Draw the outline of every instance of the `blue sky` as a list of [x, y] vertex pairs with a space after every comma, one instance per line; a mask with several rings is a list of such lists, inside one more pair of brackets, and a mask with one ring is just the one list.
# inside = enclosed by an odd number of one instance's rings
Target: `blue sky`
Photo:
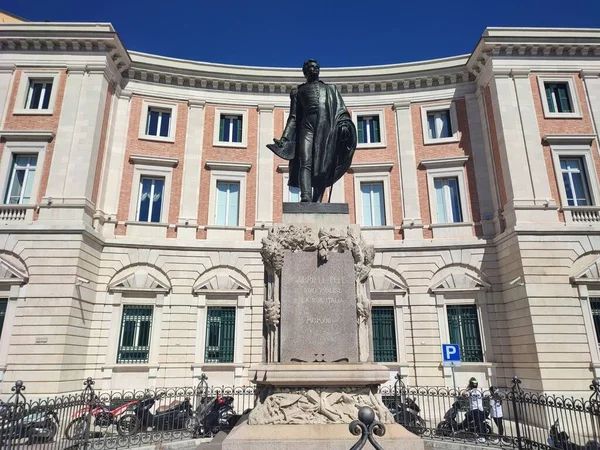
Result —
[[305, 1], [297, 4], [283, 0], [273, 1], [207, 0], [195, 1], [119, 0], [88, 1], [74, 0], [3, 0], [0, 8], [33, 21], [65, 21], [112, 22], [128, 49], [187, 59], [231, 64], [288, 67], [299, 67], [306, 58], [317, 58], [323, 67], [358, 66], [407, 62], [470, 53], [487, 26], [600, 27], [600, 0], [488, 0], [484, 2], [437, 0], [422, 1], [388, 0]]

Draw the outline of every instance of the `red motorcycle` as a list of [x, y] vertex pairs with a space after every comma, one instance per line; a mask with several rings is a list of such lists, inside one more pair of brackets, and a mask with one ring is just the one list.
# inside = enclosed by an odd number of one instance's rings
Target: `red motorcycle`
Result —
[[[91, 414], [94, 419], [93, 426], [101, 428], [107, 428], [112, 425], [117, 423], [120, 415], [124, 413], [129, 407], [138, 403], [137, 399], [124, 403], [112, 409], [99, 402], [95, 402], [92, 406]], [[90, 409], [89, 405], [76, 411], [72, 415], [73, 419], [68, 425], [65, 431], [65, 437], [70, 440], [82, 439], [85, 433], [86, 421]]]

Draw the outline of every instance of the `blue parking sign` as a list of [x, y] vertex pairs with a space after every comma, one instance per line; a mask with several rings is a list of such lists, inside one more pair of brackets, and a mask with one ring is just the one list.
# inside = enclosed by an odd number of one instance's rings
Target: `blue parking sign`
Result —
[[449, 366], [456, 367], [461, 365], [461, 361], [460, 348], [458, 344], [442, 344], [442, 353], [444, 366]]

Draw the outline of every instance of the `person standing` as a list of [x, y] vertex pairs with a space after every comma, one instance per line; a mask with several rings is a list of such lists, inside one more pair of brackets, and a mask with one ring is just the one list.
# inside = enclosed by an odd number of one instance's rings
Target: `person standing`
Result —
[[467, 425], [472, 422], [475, 424], [475, 428], [478, 435], [477, 442], [485, 442], [485, 415], [483, 405], [483, 393], [478, 387], [478, 382], [476, 378], [471, 377], [465, 395], [467, 397], [469, 404], [469, 410], [465, 417], [464, 425]]
[[492, 419], [498, 428], [498, 433], [500, 436], [504, 436], [503, 416], [502, 401], [502, 397], [500, 392], [498, 388], [494, 386], [490, 386], [490, 415]]

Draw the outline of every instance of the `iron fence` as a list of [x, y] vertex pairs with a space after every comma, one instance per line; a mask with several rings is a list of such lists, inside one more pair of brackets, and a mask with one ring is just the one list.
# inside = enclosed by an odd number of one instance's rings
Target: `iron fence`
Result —
[[[230, 387], [226, 386], [209, 386], [204, 375], [197, 385], [192, 387], [103, 392], [94, 389], [94, 381], [90, 378], [85, 381], [83, 391], [77, 394], [63, 395], [52, 398], [27, 400], [23, 383], [17, 382], [13, 388], [11, 397], [5, 402], [0, 402], [0, 448], [10, 450], [73, 450], [77, 449], [108, 450], [161, 444], [172, 441], [209, 437], [215, 432], [201, 420], [213, 400], [219, 396], [229, 399], [236, 417], [252, 408], [255, 403], [256, 392], [253, 386]], [[399, 377], [393, 386], [380, 388], [380, 394], [397, 421], [415, 434], [427, 439], [473, 443], [477, 445], [521, 449], [600, 449], [597, 443], [600, 430], [600, 383], [595, 380], [590, 387], [592, 394], [586, 399], [523, 391], [519, 378], [514, 377], [512, 387], [501, 389], [493, 394], [488, 391], [483, 392], [484, 412], [480, 428], [469, 417], [469, 399], [465, 391], [438, 387], [406, 387]], [[497, 402], [501, 403], [503, 432], [499, 429], [500, 421], [490, 418], [490, 407]]]
[[[470, 411], [468, 391], [442, 387], [406, 387], [398, 376], [394, 387], [383, 387], [380, 391], [384, 402], [399, 423], [415, 434], [427, 439], [455, 441], [486, 446], [525, 449], [600, 449], [597, 438], [600, 431], [600, 383], [595, 379], [590, 387], [592, 394], [588, 399], [524, 391], [518, 378], [513, 378], [511, 387], [497, 390], [496, 392], [482, 391], [483, 412], [480, 420]], [[491, 407], [499, 404], [502, 418], [495, 418]]]

